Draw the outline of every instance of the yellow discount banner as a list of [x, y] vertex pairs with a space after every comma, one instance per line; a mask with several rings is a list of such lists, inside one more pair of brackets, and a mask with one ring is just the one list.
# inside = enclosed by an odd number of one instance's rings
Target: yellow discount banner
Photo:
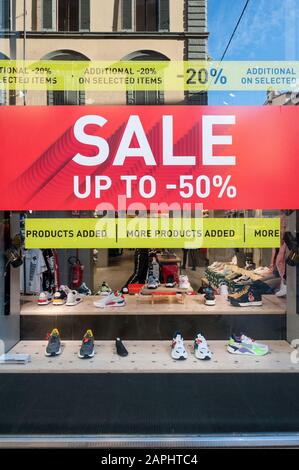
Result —
[[263, 219], [245, 218], [239, 219], [217, 218], [156, 218], [152, 217], [146, 218], [124, 218], [114, 219], [105, 217], [97, 219], [91, 218], [47, 219], [27, 218], [25, 222], [25, 248], [32, 248], [165, 248], [242, 248], [246, 247], [255, 248], [274, 248], [280, 246], [280, 219]]
[[185, 91], [223, 90], [293, 90], [298, 87], [299, 79], [299, 62], [287, 62], [283, 61], [271, 62], [262, 62], [230, 61], [225, 62], [203, 61], [124, 61], [117, 62], [105, 61], [19, 61], [1, 60], [0, 65], [0, 89], [15, 90], [55, 90], [99, 91], [97, 92], [138, 90]]

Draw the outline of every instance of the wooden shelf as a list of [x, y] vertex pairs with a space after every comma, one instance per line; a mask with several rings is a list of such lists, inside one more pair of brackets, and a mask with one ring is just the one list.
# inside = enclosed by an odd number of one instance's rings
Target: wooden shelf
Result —
[[231, 372], [242, 373], [259, 373], [283, 372], [288, 373], [299, 372], [299, 364], [291, 364], [290, 355], [293, 350], [286, 341], [264, 341], [269, 345], [270, 353], [262, 357], [231, 355], [226, 350], [226, 341], [208, 341], [212, 354], [212, 359], [208, 361], [200, 361], [194, 356], [193, 347], [193, 341], [185, 341], [185, 346], [189, 356], [186, 361], [176, 361], [171, 358], [171, 339], [167, 341], [123, 341], [129, 353], [128, 357], [122, 358], [116, 354], [114, 341], [96, 341], [94, 359], [81, 360], [76, 356], [82, 341], [62, 341], [63, 350], [61, 355], [53, 358], [44, 356], [47, 341], [21, 341], [10, 351], [14, 353], [27, 353], [31, 355], [32, 361], [25, 365], [0, 365], [0, 373], [106, 373], [205, 373], [210, 372], [227, 373]]

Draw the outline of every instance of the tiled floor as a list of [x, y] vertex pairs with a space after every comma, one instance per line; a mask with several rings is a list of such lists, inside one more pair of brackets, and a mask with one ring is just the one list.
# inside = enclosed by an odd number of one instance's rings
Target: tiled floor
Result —
[[214, 341], [208, 342], [214, 357], [209, 361], [200, 361], [195, 358], [191, 341], [186, 341], [185, 346], [190, 355], [186, 361], [174, 361], [170, 355], [170, 341], [130, 341], [124, 342], [130, 354], [125, 358], [119, 357], [116, 353], [113, 341], [96, 342], [94, 359], [80, 360], [77, 356], [80, 345], [80, 341], [63, 341], [63, 353], [58, 357], [49, 358], [44, 355], [46, 341], [22, 341], [13, 348], [12, 353], [27, 353], [31, 355], [31, 362], [26, 365], [0, 365], [0, 373], [11, 372], [41, 372], [45, 373], [52, 372], [66, 373], [79, 372], [98, 373], [103, 372], [126, 373], [143, 372], [164, 373], [173, 372], [180, 373], [225, 372], [299, 372], [299, 364], [292, 363], [291, 353], [295, 352], [286, 341], [267, 341], [271, 351], [266, 356], [258, 357], [231, 355], [226, 350], [226, 343], [222, 341]]

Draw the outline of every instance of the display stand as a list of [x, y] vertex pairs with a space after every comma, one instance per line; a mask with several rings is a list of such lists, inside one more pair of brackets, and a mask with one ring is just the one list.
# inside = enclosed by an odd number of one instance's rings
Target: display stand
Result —
[[185, 304], [186, 295], [190, 295], [194, 292], [192, 288], [187, 289], [183, 289], [178, 287], [169, 288], [162, 285], [155, 289], [151, 289], [144, 287], [139, 294], [138, 298], [146, 296], [150, 297], [152, 306], [154, 303], [155, 299], [160, 299], [164, 298], [168, 299], [175, 298], [179, 301], [179, 303]]

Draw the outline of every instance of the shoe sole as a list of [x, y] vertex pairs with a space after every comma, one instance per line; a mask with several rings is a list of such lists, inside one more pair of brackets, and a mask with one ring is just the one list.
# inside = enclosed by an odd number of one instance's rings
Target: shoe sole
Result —
[[83, 302], [83, 299], [80, 300], [80, 301], [73, 303], [67, 303], [66, 301], [66, 306], [74, 306], [79, 304]]
[[40, 301], [37, 302], [39, 306], [49, 305], [52, 301], [51, 299], [50, 301], [44, 302], [38, 302]]
[[205, 305], [210, 306], [215, 306], [216, 305], [216, 301], [205, 301]]
[[94, 357], [95, 351], [94, 353], [94, 349], [93, 351], [90, 355], [86, 355], [82, 356], [80, 353], [79, 351], [78, 353], [78, 358], [83, 359], [88, 359]]
[[54, 353], [49, 353], [45, 352], [45, 356], [48, 357], [54, 357], [60, 355], [62, 351], [61, 348], [60, 348], [58, 352]]
[[212, 357], [207, 356], [203, 357], [198, 357], [195, 353], [195, 357], [199, 360], [207, 361], [212, 359], [210, 358]]
[[233, 306], [240, 307], [246, 307], [257, 306], [261, 306], [263, 305], [261, 301], [257, 301], [259, 302], [249, 302], [243, 303], [235, 302], [231, 302], [232, 307]]
[[94, 306], [98, 308], [102, 308], [115, 307], [123, 307], [127, 304], [124, 303], [120, 304], [102, 305], [96, 305], [96, 303], [94, 303]]
[[269, 351], [268, 350], [264, 352], [262, 353], [264, 354], [257, 354], [254, 352], [239, 352], [239, 348], [238, 350], [233, 349], [228, 346], [227, 349], [228, 352], [232, 354], [238, 355], [242, 355], [257, 356], [263, 356], [267, 354], [268, 354]]
[[172, 356], [171, 355], [172, 359], [180, 361], [186, 360], [188, 358], [183, 356], [178, 357], [174, 357]]

